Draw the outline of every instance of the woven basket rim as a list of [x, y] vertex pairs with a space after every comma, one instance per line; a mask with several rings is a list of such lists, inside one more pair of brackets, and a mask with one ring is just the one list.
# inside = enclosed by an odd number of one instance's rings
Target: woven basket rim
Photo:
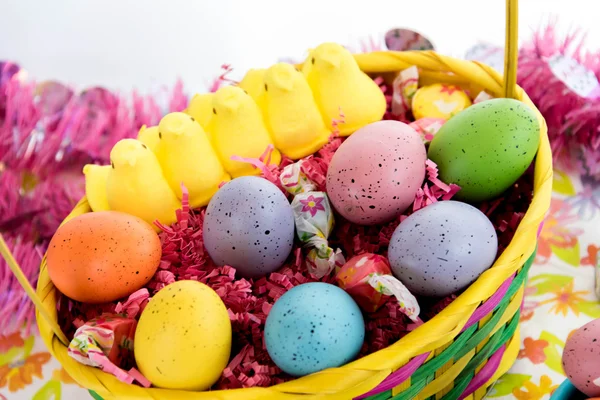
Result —
[[[491, 296], [507, 278], [519, 270], [535, 249], [538, 228], [549, 207], [552, 182], [552, 159], [545, 121], [523, 90], [516, 86], [516, 97], [534, 110], [540, 123], [540, 142], [534, 168], [534, 195], [528, 209], [511, 242], [489, 270], [485, 271], [473, 284], [442, 311], [427, 322], [388, 347], [338, 368], [334, 368], [267, 388], [238, 389], [208, 392], [186, 392], [155, 388], [145, 389], [138, 386], [125, 384], [98, 369], [80, 364], [67, 355], [66, 348], [52, 332], [45, 320], [36, 312], [40, 334], [49, 349], [71, 376], [83, 386], [98, 392], [103, 396], [118, 393], [119, 398], [130, 397], [174, 398], [184, 393], [192, 399], [226, 398], [231, 399], [306, 398], [306, 394], [320, 395], [320, 398], [345, 399], [366, 393], [378, 385], [389, 375], [414, 357], [436, 349], [453, 340], [461, 331], [480, 304]], [[432, 82], [456, 84], [468, 88], [485, 88], [487, 92], [497, 97], [502, 96], [502, 78], [495, 70], [483, 64], [440, 55], [432, 51], [412, 52], [394, 52], [389, 51], [354, 55], [363, 72], [378, 74], [394, 73], [413, 65], [418, 66], [424, 83]], [[37, 293], [56, 321], [56, 292], [48, 275], [45, 256], [41, 264]], [[85, 196], [63, 222], [91, 210]]]

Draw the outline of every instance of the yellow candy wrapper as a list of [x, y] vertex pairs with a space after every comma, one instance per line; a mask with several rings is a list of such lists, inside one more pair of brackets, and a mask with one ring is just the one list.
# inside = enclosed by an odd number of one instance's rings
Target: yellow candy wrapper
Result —
[[419, 119], [428, 117], [433, 118], [439, 118], [447, 120], [458, 113], [471, 105], [471, 101], [469, 97], [460, 87], [452, 85], [436, 84], [419, 88], [412, 98], [412, 108], [415, 119]]

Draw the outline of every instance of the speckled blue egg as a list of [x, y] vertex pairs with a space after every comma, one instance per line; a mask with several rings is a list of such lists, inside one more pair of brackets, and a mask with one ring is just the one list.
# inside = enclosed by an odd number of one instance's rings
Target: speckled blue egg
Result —
[[299, 285], [291, 289], [275, 302], [266, 320], [264, 336], [267, 350], [275, 364], [285, 372], [293, 376], [304, 376], [324, 369], [342, 366], [357, 356], [363, 344], [365, 333], [363, 316], [358, 306], [346, 292], [338, 287], [327, 283], [316, 282]]
[[394, 275], [403, 282], [413, 294], [434, 297], [443, 297], [464, 289], [493, 264], [497, 253], [498, 243], [496, 232], [491, 222], [480, 210], [468, 204], [455, 201], [440, 201], [432, 204], [417, 211], [401, 222], [394, 232], [389, 245], [388, 256]]
[[213, 261], [218, 265], [227, 265], [235, 267], [241, 277], [254, 278], [265, 276], [281, 267], [291, 252], [294, 239], [294, 218], [291, 206], [284, 194], [272, 183], [262, 178], [249, 176], [233, 179], [219, 189], [210, 202], [206, 211], [203, 228], [203, 237], [205, 246]]

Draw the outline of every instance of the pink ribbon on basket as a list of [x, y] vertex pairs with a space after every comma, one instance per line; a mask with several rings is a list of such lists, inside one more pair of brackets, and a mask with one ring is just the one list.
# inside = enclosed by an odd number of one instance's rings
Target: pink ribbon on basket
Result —
[[506, 345], [502, 345], [488, 360], [484, 366], [473, 378], [463, 393], [460, 395], [459, 400], [463, 399], [474, 392], [485, 384], [494, 374], [497, 370], [500, 364], [506, 349]]
[[[430, 353], [429, 352], [415, 357], [402, 367], [391, 374], [375, 388], [368, 392], [355, 398], [355, 400], [360, 400], [392, 389], [407, 380], [428, 358]], [[490, 313], [502, 300], [514, 278], [514, 275], [507, 279], [493, 295], [475, 311], [463, 328], [461, 333]], [[474, 386], [476, 390], [488, 380], [497, 369], [505, 349], [505, 344], [488, 360], [489, 367], [484, 367], [473, 380], [467, 389]], [[473, 383], [479, 383], [479, 379], [484, 381], [479, 386], [475, 387]], [[491, 369], [491, 375], [484, 379]], [[493, 357], [499, 357], [498, 361]], [[476, 377], [481, 375], [481, 379]]]

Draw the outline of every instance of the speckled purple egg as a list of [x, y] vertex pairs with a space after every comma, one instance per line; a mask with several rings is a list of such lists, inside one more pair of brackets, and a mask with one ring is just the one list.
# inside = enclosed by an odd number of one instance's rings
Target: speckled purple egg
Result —
[[465, 203], [454, 201], [441, 201], [422, 208], [401, 222], [394, 232], [389, 245], [388, 257], [394, 275], [403, 282], [414, 295], [441, 297], [449, 295], [465, 288], [479, 277], [479, 275], [492, 265], [496, 256], [498, 244], [496, 232], [491, 222], [479, 209]]
[[400, 215], [414, 200], [415, 194], [421, 186], [425, 176], [426, 149], [420, 137], [413, 128], [401, 122], [388, 120], [372, 123], [358, 130], [341, 145], [334, 155], [328, 169], [326, 185], [328, 195], [336, 211], [348, 220], [356, 224], [369, 225], [387, 222]]
[[600, 319], [596, 319], [586, 324], [574, 332], [567, 340], [564, 349], [562, 359], [563, 368], [572, 384], [580, 391], [591, 397], [600, 397]]
[[223, 186], [212, 198], [206, 210], [203, 228], [204, 245], [215, 264], [234, 266], [240, 275], [247, 278], [256, 278], [264, 276], [281, 267], [291, 252], [294, 239], [294, 218], [291, 206], [287, 199], [275, 185], [261, 177], [244, 176], [233, 180]]

